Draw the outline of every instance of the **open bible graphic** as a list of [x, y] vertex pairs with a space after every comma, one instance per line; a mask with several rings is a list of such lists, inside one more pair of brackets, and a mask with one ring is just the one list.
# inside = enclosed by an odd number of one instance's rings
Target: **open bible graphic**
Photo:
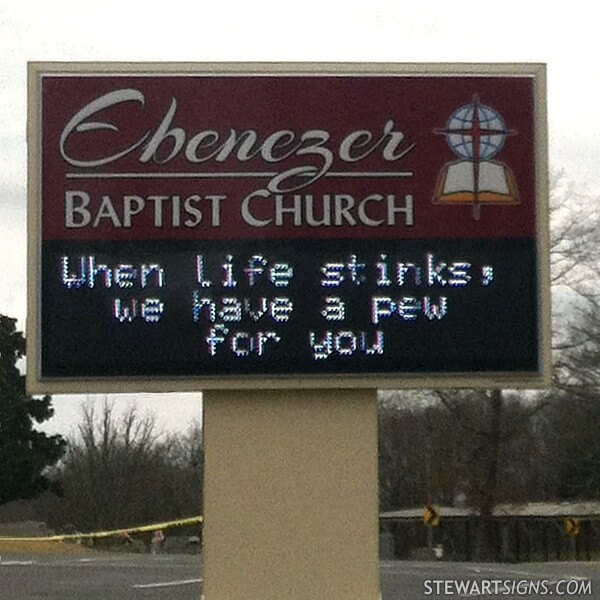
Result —
[[501, 151], [508, 136], [515, 135], [516, 131], [507, 129], [502, 118], [497, 111], [481, 103], [476, 93], [471, 103], [461, 107], [452, 114], [447, 123], [445, 129], [436, 129], [433, 133], [445, 135], [449, 147], [460, 160], [448, 163], [444, 166], [439, 175], [435, 191], [433, 202], [437, 204], [460, 204], [473, 205], [473, 218], [480, 219], [481, 205], [514, 205], [520, 202], [517, 187], [513, 173], [504, 163], [492, 159]]

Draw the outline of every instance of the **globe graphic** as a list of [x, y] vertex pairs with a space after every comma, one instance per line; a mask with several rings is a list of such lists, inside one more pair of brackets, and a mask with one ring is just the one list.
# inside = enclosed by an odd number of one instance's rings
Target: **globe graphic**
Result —
[[447, 142], [453, 152], [462, 159], [474, 161], [474, 148], [472, 131], [474, 127], [474, 111], [477, 110], [479, 134], [479, 154], [478, 159], [481, 161], [490, 159], [497, 155], [503, 147], [507, 133], [504, 121], [497, 111], [486, 105], [473, 103], [460, 107], [452, 114], [447, 123], [445, 131]]

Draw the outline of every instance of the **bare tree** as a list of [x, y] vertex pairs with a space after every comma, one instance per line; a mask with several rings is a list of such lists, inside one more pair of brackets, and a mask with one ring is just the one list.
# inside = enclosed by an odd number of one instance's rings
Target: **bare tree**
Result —
[[66, 456], [55, 476], [63, 497], [61, 502], [63, 519], [83, 531], [111, 528], [119, 528], [199, 514], [201, 503], [201, 477], [202, 471], [201, 430], [198, 426], [180, 438], [159, 432], [154, 415], [147, 413], [141, 414], [134, 405], [118, 416], [113, 403], [106, 402], [98, 413], [89, 405], [82, 406], [82, 418], [76, 435], [70, 439]]

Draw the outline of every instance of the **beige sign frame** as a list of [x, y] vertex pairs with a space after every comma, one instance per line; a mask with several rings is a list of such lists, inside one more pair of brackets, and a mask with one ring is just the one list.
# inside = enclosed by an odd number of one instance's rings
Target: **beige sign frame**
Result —
[[[419, 64], [384, 63], [78, 63], [34, 62], [28, 64], [28, 249], [27, 388], [29, 393], [88, 393], [194, 391], [205, 389], [280, 389], [361, 388], [397, 389], [404, 388], [530, 388], [549, 387], [551, 380], [551, 333], [548, 184], [548, 153], [546, 83], [546, 65], [535, 63], [441, 63]], [[243, 75], [309, 75], [432, 76], [510, 76], [530, 78], [534, 81], [536, 154], [536, 227], [538, 290], [538, 372], [516, 372], [391, 374], [322, 376], [318, 375], [201, 377], [191, 376], [167, 377], [41, 378], [41, 320], [40, 313], [41, 249], [41, 165], [42, 125], [40, 91], [42, 78], [46, 75], [110, 76], [121, 75], [162, 76], [210, 74]]]

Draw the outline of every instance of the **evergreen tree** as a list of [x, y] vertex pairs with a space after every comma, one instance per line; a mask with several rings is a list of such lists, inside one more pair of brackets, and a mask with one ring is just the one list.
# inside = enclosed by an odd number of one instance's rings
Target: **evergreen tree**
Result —
[[55, 464], [65, 452], [66, 441], [59, 435], [50, 436], [34, 428], [34, 421], [39, 424], [50, 418], [53, 414], [50, 395], [38, 400], [27, 395], [25, 389], [25, 378], [18, 369], [17, 362], [25, 355], [25, 340], [22, 333], [16, 330], [16, 320], [0, 314], [0, 505], [17, 499], [34, 497], [47, 488], [49, 483], [44, 474], [46, 468]]

